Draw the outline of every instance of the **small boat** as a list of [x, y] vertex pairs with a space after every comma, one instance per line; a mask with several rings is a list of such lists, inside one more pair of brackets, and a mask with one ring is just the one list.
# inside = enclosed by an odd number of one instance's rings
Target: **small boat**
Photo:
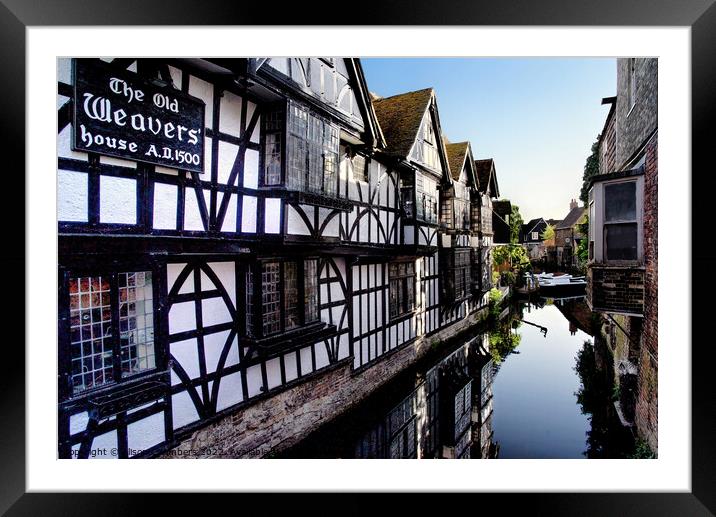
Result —
[[584, 276], [573, 276], [569, 274], [564, 274], [543, 273], [535, 275], [539, 285], [540, 295], [553, 296], [575, 295], [584, 293], [587, 283]]

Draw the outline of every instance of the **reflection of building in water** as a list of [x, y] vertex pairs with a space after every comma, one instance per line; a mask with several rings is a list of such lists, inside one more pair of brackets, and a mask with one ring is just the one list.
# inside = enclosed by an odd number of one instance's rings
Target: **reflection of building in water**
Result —
[[492, 419], [493, 404], [492, 383], [495, 370], [494, 364], [488, 352], [489, 334], [481, 334], [438, 362], [423, 375], [416, 388], [365, 433], [355, 444], [354, 455], [358, 458], [440, 458], [459, 459], [496, 457], [499, 446], [493, 442]]
[[499, 451], [499, 444], [493, 442], [494, 431], [492, 426], [493, 404], [493, 381], [496, 370], [494, 362], [489, 353], [489, 335], [485, 334], [479, 337], [481, 342], [476, 343], [470, 353], [470, 373], [473, 378], [472, 427], [473, 443], [473, 458], [496, 458]]
[[361, 438], [355, 446], [355, 456], [359, 458], [471, 458], [473, 399], [472, 381], [468, 369], [468, 353], [473, 343], [483, 338], [478, 338], [462, 346], [428, 370], [416, 388], [367, 432]]

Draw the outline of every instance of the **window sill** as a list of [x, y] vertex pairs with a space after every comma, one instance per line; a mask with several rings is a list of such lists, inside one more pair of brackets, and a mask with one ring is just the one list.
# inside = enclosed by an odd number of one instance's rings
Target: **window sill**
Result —
[[91, 412], [96, 412], [99, 418], [108, 417], [129, 409], [143, 405], [164, 395], [169, 387], [169, 378], [167, 370], [159, 371], [155, 370], [148, 373], [138, 374], [120, 382], [115, 382], [95, 388], [86, 390], [71, 396], [64, 404], [73, 405], [78, 402], [86, 400]]
[[302, 326], [283, 333], [257, 339], [248, 337], [243, 340], [245, 344], [256, 347], [261, 352], [265, 354], [280, 350], [281, 351], [286, 351], [333, 336], [337, 331], [337, 326], [320, 321]]
[[416, 313], [416, 309], [414, 309], [410, 311], [396, 316], [388, 319], [388, 325], [397, 324], [395, 323], [400, 323], [413, 317]]
[[353, 207], [353, 202], [349, 200], [336, 197], [331, 197], [321, 194], [299, 191], [287, 191], [287, 200], [295, 203], [316, 205], [328, 208], [333, 208], [345, 211], [350, 211]]

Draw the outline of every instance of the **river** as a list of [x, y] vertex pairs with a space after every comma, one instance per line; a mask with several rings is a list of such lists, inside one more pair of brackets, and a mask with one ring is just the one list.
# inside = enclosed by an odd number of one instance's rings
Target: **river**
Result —
[[611, 373], [602, 366], [608, 363], [604, 348], [592, 336], [593, 319], [584, 299], [558, 300], [543, 299], [514, 302], [501, 320], [494, 317], [476, 329], [474, 335], [458, 343], [445, 343], [445, 348], [431, 354], [384, 385], [368, 398], [307, 436], [297, 445], [281, 453], [281, 457], [312, 458], [625, 458], [634, 449], [631, 431], [621, 426], [612, 404]]

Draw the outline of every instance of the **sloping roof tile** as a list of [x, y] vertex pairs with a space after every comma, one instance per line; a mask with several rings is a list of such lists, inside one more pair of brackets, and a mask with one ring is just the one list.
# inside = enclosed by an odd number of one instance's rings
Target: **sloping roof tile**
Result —
[[468, 142], [463, 142], [451, 144], [446, 142], [446, 150], [451, 173], [454, 180], [459, 180], [460, 176], [468, 149]]
[[401, 94], [390, 97], [373, 100], [373, 107], [386, 140], [388, 153], [401, 158], [407, 157], [420, 128], [424, 113], [433, 95], [433, 88], [427, 88], [422, 90]]
[[564, 219], [556, 225], [555, 229], [566, 229], [570, 228], [576, 224], [585, 212], [587, 208], [581, 207], [577, 207], [571, 210]]

